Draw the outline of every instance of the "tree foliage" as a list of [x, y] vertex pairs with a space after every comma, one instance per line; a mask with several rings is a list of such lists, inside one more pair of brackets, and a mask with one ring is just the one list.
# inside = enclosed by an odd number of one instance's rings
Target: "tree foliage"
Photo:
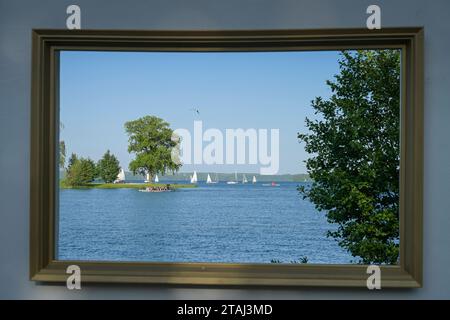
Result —
[[64, 181], [65, 184], [71, 186], [81, 186], [91, 182], [96, 178], [96, 168], [95, 164], [91, 159], [79, 158], [74, 154], [72, 154], [70, 164], [68, 167]]
[[110, 153], [110, 150], [106, 150], [108, 151], [103, 155], [102, 159], [99, 160], [97, 166], [97, 171], [98, 175], [105, 183], [109, 183], [113, 182], [116, 178], [120, 171], [120, 165], [118, 160], [114, 155]]
[[158, 173], [162, 175], [169, 171], [174, 172], [178, 170], [181, 165], [173, 161], [171, 153], [173, 148], [177, 146], [176, 142], [172, 140], [173, 131], [165, 121], [155, 116], [146, 116], [139, 119], [125, 123], [125, 129], [129, 137], [129, 141], [128, 152], [135, 154], [135, 158], [129, 163], [129, 169], [135, 174], [140, 174], [144, 175], [148, 173], [152, 176]]
[[298, 138], [306, 144], [305, 150], [312, 155], [306, 162], [307, 169], [313, 182], [309, 188], [302, 187], [298, 188], [304, 198], [309, 198], [315, 205], [318, 210], [325, 211], [329, 222], [337, 224], [337, 230], [328, 232], [329, 236], [336, 238], [341, 246], [345, 248], [362, 263], [381, 263], [394, 264], [398, 262], [399, 250], [399, 156], [400, 56], [398, 50], [368, 50], [353, 52], [343, 52], [339, 62], [340, 74], [336, 75], [334, 81], [326, 81], [332, 92], [330, 99], [316, 98], [312, 103], [315, 113], [319, 115], [319, 120], [306, 119], [306, 125], [309, 130], [309, 134], [299, 133]]
[[[60, 168], [64, 168], [65, 164], [66, 156], [66, 146], [64, 141], [63, 140], [59, 142], [59, 164]], [[64, 126], [62, 122], [60, 122], [60, 132], [64, 127]]]
[[59, 144], [59, 164], [60, 168], [64, 168], [66, 155], [66, 148], [65, 143], [64, 141], [60, 141]]
[[72, 165], [77, 161], [78, 161], [78, 158], [76, 154], [74, 153], [72, 153], [68, 161], [67, 170], [68, 171], [69, 171]]

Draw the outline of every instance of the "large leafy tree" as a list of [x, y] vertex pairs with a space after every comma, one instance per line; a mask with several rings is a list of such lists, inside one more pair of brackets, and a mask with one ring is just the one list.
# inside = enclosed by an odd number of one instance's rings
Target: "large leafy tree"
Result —
[[95, 164], [91, 159], [79, 158], [75, 156], [70, 158], [74, 160], [73, 161], [67, 170], [66, 176], [64, 182], [66, 185], [73, 186], [81, 186], [93, 181], [96, 177], [96, 168]]
[[98, 175], [105, 183], [109, 183], [113, 182], [116, 178], [120, 171], [120, 165], [118, 160], [114, 155], [110, 153], [110, 150], [106, 150], [108, 151], [103, 155], [102, 159], [99, 160], [97, 166], [97, 171]]
[[136, 120], [125, 123], [125, 129], [129, 137], [129, 141], [128, 152], [135, 154], [135, 159], [130, 162], [129, 169], [135, 174], [140, 174], [144, 175], [148, 173], [152, 177], [156, 174], [164, 174], [169, 171], [174, 172], [178, 170], [181, 165], [173, 161], [171, 153], [173, 148], [177, 147], [177, 142], [172, 140], [173, 130], [169, 128], [169, 124], [162, 119], [154, 116], [145, 116]]
[[313, 181], [310, 187], [299, 187], [301, 194], [312, 201], [318, 210], [325, 211], [329, 222], [337, 224], [337, 230], [329, 231], [329, 236], [336, 238], [341, 246], [345, 248], [362, 263], [381, 263], [394, 264], [398, 262], [399, 250], [399, 153], [400, 55], [397, 50], [368, 50], [354, 52], [344, 51], [339, 62], [340, 72], [333, 81], [326, 81], [332, 92], [330, 99], [316, 98], [312, 103], [315, 113], [319, 115], [318, 120], [305, 119], [309, 133], [299, 133], [297, 137], [306, 144], [306, 151], [312, 155], [306, 162], [307, 169]]

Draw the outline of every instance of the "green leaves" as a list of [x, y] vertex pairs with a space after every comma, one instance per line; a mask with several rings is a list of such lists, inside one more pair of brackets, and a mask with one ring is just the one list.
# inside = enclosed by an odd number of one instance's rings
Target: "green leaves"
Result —
[[59, 144], [59, 164], [60, 168], [64, 168], [66, 155], [66, 148], [65, 143], [64, 141], [60, 141]]
[[128, 152], [136, 154], [136, 158], [129, 163], [129, 168], [134, 174], [138, 173], [144, 175], [148, 173], [152, 176], [158, 173], [162, 175], [169, 171], [177, 171], [181, 166], [173, 161], [171, 156], [172, 148], [176, 147], [177, 143], [172, 140], [173, 130], [169, 128], [169, 124], [160, 118], [153, 116], [146, 116], [139, 119], [125, 123], [125, 129], [129, 137], [129, 141]]
[[96, 176], [96, 167], [94, 162], [90, 159], [80, 158], [78, 159], [75, 154], [72, 154], [64, 181], [64, 184], [71, 186], [81, 186], [88, 183], [93, 181]]
[[332, 92], [330, 99], [324, 100], [319, 97], [312, 101], [312, 106], [317, 114], [321, 115], [321, 120], [306, 119], [306, 125], [310, 133], [298, 133], [298, 138], [306, 143], [305, 150], [313, 156], [307, 160], [306, 166], [313, 183], [309, 189], [299, 188], [301, 194], [312, 201], [318, 210], [326, 211], [328, 222], [338, 224], [337, 231], [329, 232], [329, 236], [336, 238], [341, 246], [348, 250], [363, 263], [383, 263], [396, 264], [398, 259], [399, 144], [400, 80], [400, 53], [396, 50], [366, 50], [354, 52], [342, 52], [340, 63], [340, 74], [336, 75], [334, 81], [326, 81]]
[[98, 161], [97, 168], [97, 173], [100, 178], [106, 183], [110, 183], [114, 181], [119, 173], [120, 171], [120, 165], [118, 160], [113, 154], [112, 155], [108, 149], [107, 152], [104, 154], [102, 159]]

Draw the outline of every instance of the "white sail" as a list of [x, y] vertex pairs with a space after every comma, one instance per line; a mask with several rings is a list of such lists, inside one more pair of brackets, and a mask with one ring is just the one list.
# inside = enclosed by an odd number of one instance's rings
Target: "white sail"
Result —
[[119, 174], [117, 176], [116, 180], [113, 182], [116, 183], [125, 181], [125, 173], [123, 169], [121, 167]]
[[159, 181], [158, 175], [155, 175], [155, 177], [154, 182], [156, 183], [160, 182]]
[[191, 179], [191, 183], [197, 183], [198, 179], [197, 178], [197, 174], [195, 170], [194, 173]]
[[256, 177], [257, 176], [253, 176], [252, 183], [256, 183], [257, 182]]
[[245, 174], [243, 174], [243, 178], [242, 183], [247, 183], [248, 181]]
[[151, 180], [150, 174], [148, 172], [146, 175], [146, 178], [144, 182], [147, 183], [149, 183]]
[[210, 184], [211, 182], [212, 184], [212, 180], [209, 174], [208, 173], [206, 183]]

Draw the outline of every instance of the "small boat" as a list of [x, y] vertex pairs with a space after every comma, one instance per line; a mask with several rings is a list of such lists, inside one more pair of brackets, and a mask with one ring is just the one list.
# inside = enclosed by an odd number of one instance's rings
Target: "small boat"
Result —
[[235, 172], [235, 180], [229, 181], [226, 183], [231, 185], [238, 184], [237, 177], [237, 172]]
[[277, 187], [278, 187], [281, 185], [274, 182], [273, 182], [269, 184], [262, 184], [262, 186]]
[[156, 173], [154, 181], [155, 183], [159, 183], [159, 179], [157, 174]]
[[145, 183], [150, 183], [151, 182], [151, 178], [149, 173], [146, 174], [146, 178], [144, 182]]
[[[211, 179], [209, 174], [208, 173], [207, 183], [213, 184], [217, 184], [219, 182], [218, 179], [217, 172], [215, 175], [215, 180], [213, 180]], [[209, 183], [208, 181], [208, 177], [210, 181]]]
[[174, 191], [168, 187], [147, 187], [144, 189], [140, 189], [137, 191], [144, 192], [158, 193], [163, 192], [169, 192]]
[[[212, 180], [210, 175], [209, 174], [208, 172], [208, 177], [206, 179], [206, 183], [211, 184], [217, 183], [220, 181], [218, 181], [216, 177], [216, 181], [214, 181]], [[217, 178], [217, 173], [216, 176]]]
[[252, 183], [255, 184], [257, 182], [256, 177], [257, 176], [253, 176]]
[[245, 174], [243, 174], [243, 178], [242, 183], [244, 184], [248, 182], [248, 181]]
[[124, 183], [125, 181], [125, 172], [121, 167], [119, 174], [118, 173], [116, 180], [112, 183]]
[[194, 184], [198, 182], [197, 174], [196, 171], [194, 171], [193, 176], [191, 178], [190, 183]]

